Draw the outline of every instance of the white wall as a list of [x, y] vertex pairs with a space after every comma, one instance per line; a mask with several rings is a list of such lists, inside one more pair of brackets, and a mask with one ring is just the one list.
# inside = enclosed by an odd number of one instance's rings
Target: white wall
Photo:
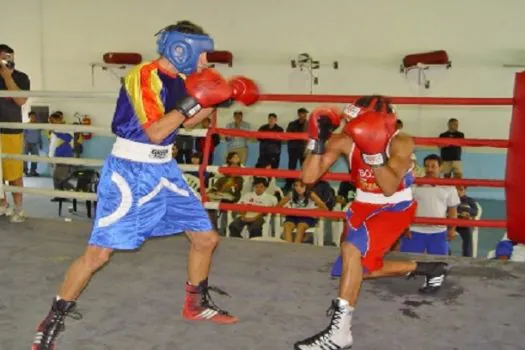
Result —
[[[396, 0], [325, 0], [321, 2], [294, 0], [224, 0], [220, 1], [202, 0], [184, 1], [162, 0], [101, 0], [81, 1], [59, 0], [0, 0], [0, 8], [13, 16], [3, 16], [0, 26], [1, 39], [16, 49], [18, 67], [31, 75], [34, 89], [88, 91], [118, 91], [118, 80], [106, 72], [96, 71], [93, 87], [90, 62], [101, 62], [103, 53], [110, 51], [139, 51], [147, 60], [155, 57], [155, 42], [153, 34], [162, 27], [181, 19], [189, 19], [201, 24], [215, 37], [217, 49], [231, 50], [235, 56], [234, 68], [219, 68], [226, 74], [246, 74], [258, 81], [263, 91], [269, 93], [310, 93], [308, 76], [290, 68], [290, 62], [298, 53], [307, 52], [324, 65], [318, 72], [320, 85], [314, 87], [314, 94], [356, 94], [377, 93], [406, 96], [447, 96], [512, 97], [514, 70], [501, 67], [504, 62], [525, 62], [525, 50], [519, 38], [525, 31], [525, 0], [484, 1], [474, 0]], [[400, 112], [407, 131], [424, 136], [432, 136], [443, 131], [447, 118], [454, 117], [460, 119], [462, 128], [470, 137], [507, 138], [510, 108], [444, 107], [400, 107]], [[430, 72], [432, 87], [426, 91], [419, 89], [412, 76], [408, 80], [398, 71], [403, 55], [435, 49], [448, 49], [453, 65], [451, 70]], [[96, 124], [109, 124], [113, 110], [113, 101], [98, 102], [52, 100], [48, 103], [70, 113], [80, 111], [92, 114]], [[266, 113], [273, 111], [280, 115], [281, 124], [287, 124], [294, 116], [297, 104], [264, 104], [245, 114], [247, 119], [257, 127], [266, 120]], [[335, 60], [339, 61], [340, 70], [332, 70], [329, 65]], [[227, 114], [220, 122], [225, 123], [231, 118]]]

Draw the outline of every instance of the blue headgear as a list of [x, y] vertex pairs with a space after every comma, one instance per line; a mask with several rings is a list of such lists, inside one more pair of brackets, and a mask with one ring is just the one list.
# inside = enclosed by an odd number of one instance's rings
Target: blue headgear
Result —
[[214, 50], [214, 44], [213, 39], [206, 35], [184, 33], [176, 31], [162, 30], [159, 34], [157, 41], [157, 50], [159, 54], [165, 57], [176, 67], [178, 71], [184, 74], [190, 74], [196, 71], [200, 54], [204, 52], [210, 52]]

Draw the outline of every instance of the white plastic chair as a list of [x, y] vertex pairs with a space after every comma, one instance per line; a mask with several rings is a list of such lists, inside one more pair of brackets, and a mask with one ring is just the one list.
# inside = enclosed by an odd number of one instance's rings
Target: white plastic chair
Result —
[[193, 175], [189, 174], [184, 174], [183, 176], [186, 182], [192, 191], [199, 199], [201, 198], [200, 193], [200, 182], [199, 178]]
[[[305, 232], [312, 234], [313, 238], [313, 245], [324, 246], [324, 237], [326, 224], [326, 220], [320, 217], [315, 227], [308, 228]], [[275, 237], [280, 238], [283, 232], [284, 217], [280, 214], [276, 216], [276, 223], [277, 223], [275, 231]], [[284, 206], [287, 207], [289, 206]]]
[[[479, 229], [480, 228], [476, 227], [473, 229], [472, 236], [472, 257], [476, 258], [478, 254], [479, 234]], [[478, 212], [474, 220], [480, 220], [483, 211], [481, 206], [477, 201], [476, 204]]]

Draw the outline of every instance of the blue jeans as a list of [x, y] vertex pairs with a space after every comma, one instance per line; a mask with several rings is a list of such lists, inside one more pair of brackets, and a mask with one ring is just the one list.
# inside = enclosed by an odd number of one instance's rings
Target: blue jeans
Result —
[[412, 253], [425, 253], [433, 255], [448, 255], [449, 251], [449, 246], [447, 236], [447, 231], [432, 234], [420, 233], [412, 231], [412, 237], [410, 238], [402, 237], [401, 241], [400, 250], [401, 252]]

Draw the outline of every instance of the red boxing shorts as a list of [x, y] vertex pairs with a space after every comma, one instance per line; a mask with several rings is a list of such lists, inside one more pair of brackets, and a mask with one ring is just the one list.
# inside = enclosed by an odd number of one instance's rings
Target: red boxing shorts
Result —
[[346, 215], [348, 221], [349, 227], [346, 233], [345, 241], [354, 245], [361, 252], [362, 258], [362, 264], [368, 273], [383, 268], [383, 256], [390, 250], [392, 246], [404, 231], [410, 226], [415, 216], [417, 204], [414, 200], [409, 201], [405, 201], [394, 204], [371, 204], [354, 201], [351, 205]]

